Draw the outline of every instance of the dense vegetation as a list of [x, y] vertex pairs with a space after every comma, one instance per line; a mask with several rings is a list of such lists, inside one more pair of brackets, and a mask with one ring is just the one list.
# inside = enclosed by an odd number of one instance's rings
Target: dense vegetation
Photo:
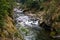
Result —
[[[14, 0], [0, 0], [0, 40], [11, 40], [15, 37], [17, 38], [17, 37], [21, 38], [21, 36], [18, 31], [15, 27], [13, 23], [14, 23], [12, 19], [12, 17], [11, 19], [13, 12], [12, 14], [13, 10], [12, 12], [13, 8], [14, 4], [15, 4]], [[10, 29], [10, 30], [9, 31], [9, 29]], [[18, 37], [18, 35], [19, 35], [19, 36]], [[10, 38], [11, 39], [9, 39], [9, 38]], [[17, 39], [17, 40], [18, 40], [19, 39]]]
[[0, 0], [0, 27], [3, 27], [4, 25], [4, 19], [6, 16], [6, 14], [7, 16], [12, 8], [12, 5], [14, 4], [11, 4], [12, 0], [11, 1], [7, 0]]
[[[56, 29], [58, 33], [59, 36], [60, 32], [60, 0], [0, 0], [0, 37], [8, 37], [12, 38], [14, 36], [17, 37], [17, 36], [20, 37], [19, 35], [21, 35], [19, 33], [14, 26], [12, 26], [14, 27], [10, 26], [9, 22], [11, 22], [12, 23], [11, 26], [13, 23], [13, 21], [10, 21], [13, 19], [11, 18], [13, 13], [12, 12], [13, 8], [15, 4], [15, 1], [19, 2], [21, 5], [20, 4], [21, 8], [26, 9], [30, 11], [32, 11], [33, 8], [35, 10], [34, 13], [38, 10], [38, 12], [35, 14], [37, 15], [39, 11], [40, 13], [41, 12], [38, 16], [42, 17], [39, 15], [42, 14], [43, 11], [45, 13], [42, 15], [43, 19], [43, 21], [45, 21], [47, 25], [49, 25], [55, 28], [56, 28]], [[47, 34], [47, 32], [43, 31], [43, 33], [39, 34], [38, 35], [39, 40], [41, 37], [41, 40], [44, 40], [43, 38], [44, 36], [45, 40], [46, 40], [50, 40], [48, 39], [52, 40], [54, 39], [47, 38], [49, 37], [44, 34]], [[53, 32], [49, 35], [54, 36], [54, 32]], [[8, 26], [5, 25], [8, 24]], [[55, 38], [54, 40], [57, 40]], [[7, 34], [8, 32], [8, 36]], [[9, 31], [9, 29], [10, 29], [10, 30]], [[7, 32], [6, 33], [6, 31], [7, 31]], [[39, 37], [39, 35], [40, 35], [40, 36]], [[3, 38], [3, 40], [4, 40], [4, 39]], [[13, 35], [13, 36], [12, 36], [12, 35]]]
[[[35, 9], [41, 11], [42, 10], [43, 13], [45, 11], [45, 13], [44, 13], [44, 18], [45, 20], [50, 20], [51, 19], [51, 21], [54, 21], [54, 22], [59, 22], [60, 19], [60, 12], [59, 11], [60, 9], [59, 9], [60, 7], [59, 5], [60, 5], [59, 1], [60, 2], [60, 0], [23, 0], [24, 1], [20, 0], [21, 3], [22, 3], [22, 5], [24, 5], [24, 7], [28, 8], [28, 11], [29, 9]], [[55, 16], [53, 16], [54, 14]], [[57, 15], [59, 15], [57, 16]], [[23, 7], [23, 6], [22, 7]], [[56, 15], [55, 14], [56, 14]]]
[[[22, 7], [27, 9], [28, 10], [32, 12], [33, 10], [32, 9], [36, 10], [33, 12], [37, 14], [36, 15], [38, 14], [38, 15], [42, 14], [43, 14], [42, 17], [43, 17], [43, 21], [45, 21], [47, 25], [51, 25], [50, 26], [55, 28], [57, 30], [58, 34], [60, 34], [60, 30], [59, 32], [60, 26], [60, 11], [59, 13], [60, 9], [60, 0], [22, 0], [24, 1], [20, 0], [20, 1], [23, 6]], [[54, 31], [51, 35], [52, 37], [54, 35]], [[39, 14], [39, 13], [40, 11], [41, 13]], [[43, 11], [45, 13], [42, 13]], [[38, 9], [38, 12], [37, 11]], [[41, 17], [41, 16], [40, 15], [40, 17]], [[43, 35], [43, 34], [42, 33], [42, 35]], [[41, 36], [40, 35], [40, 37], [41, 37]], [[46, 38], [46, 40], [47, 40], [47, 39]], [[51, 39], [50, 38], [50, 40], [51, 40]], [[58, 39], [57, 38], [57, 40], [58, 40]]]

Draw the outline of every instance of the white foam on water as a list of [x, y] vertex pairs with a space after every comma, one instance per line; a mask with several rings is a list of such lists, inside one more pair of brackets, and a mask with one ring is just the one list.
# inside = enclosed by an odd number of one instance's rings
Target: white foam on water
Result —
[[[34, 21], [34, 19], [32, 20], [29, 18], [29, 16], [26, 15], [24, 15], [23, 10], [20, 9], [14, 8], [15, 13], [17, 13], [15, 14], [16, 17], [18, 18], [15, 18], [17, 23], [16, 25], [18, 27], [20, 26], [20, 29], [19, 30], [22, 31], [22, 34], [23, 34], [25, 40], [35, 40], [36, 38], [35, 38], [35, 34], [33, 30], [30, 30], [30, 29], [26, 30], [26, 28], [24, 28], [26, 25], [27, 27], [33, 27], [34, 26], [34, 28], [37, 28], [38, 27], [38, 22], [39, 20], [36, 20]], [[29, 35], [24, 34], [27, 32], [27, 34], [29, 34]], [[25, 31], [23, 31], [21, 30], [23, 28], [23, 30], [25, 30]], [[22, 25], [23, 27], [21, 27], [20, 25]], [[22, 16], [21, 13], [23, 14]], [[29, 32], [28, 30], [30, 30]], [[25, 32], [25, 31], [27, 31]], [[16, 14], [17, 14], [17, 15]], [[19, 15], [20, 15], [20, 16]], [[17, 16], [18, 16], [18, 17]], [[38, 29], [37, 29], [38, 30]]]

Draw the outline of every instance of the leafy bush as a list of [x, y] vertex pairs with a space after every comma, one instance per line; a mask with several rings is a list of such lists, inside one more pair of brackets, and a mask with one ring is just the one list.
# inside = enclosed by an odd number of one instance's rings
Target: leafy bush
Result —
[[[10, 10], [11, 9], [13, 8], [13, 6], [12, 7], [13, 3], [14, 3], [13, 0], [0, 0], [0, 28], [2, 30], [4, 28], [5, 25], [5, 18], [9, 14], [9, 11], [12, 11]], [[9, 11], [8, 10], [9, 10]]]

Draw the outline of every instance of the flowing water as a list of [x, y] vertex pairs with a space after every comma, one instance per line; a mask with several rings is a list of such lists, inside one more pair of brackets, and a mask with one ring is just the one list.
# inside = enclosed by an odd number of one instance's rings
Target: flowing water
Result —
[[39, 22], [38, 24], [39, 20], [36, 18], [35, 18], [28, 16], [25, 14], [24, 14], [23, 10], [16, 8], [14, 8], [14, 21], [15, 19], [17, 29], [20, 30], [20, 31], [22, 34], [24, 38], [24, 40], [36, 40], [37, 35], [37, 31], [38, 33], [42, 28], [39, 27]]

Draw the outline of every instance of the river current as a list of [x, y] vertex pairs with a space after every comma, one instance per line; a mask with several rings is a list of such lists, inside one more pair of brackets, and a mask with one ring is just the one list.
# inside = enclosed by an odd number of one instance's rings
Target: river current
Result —
[[16, 23], [16, 26], [19, 31], [20, 31], [23, 36], [24, 40], [36, 40], [37, 36], [37, 32], [39, 32], [42, 28], [39, 27], [39, 22], [38, 24], [39, 20], [36, 18], [34, 18], [29, 16], [25, 14], [24, 13], [22, 9], [14, 8], [14, 15], [13, 16]]

